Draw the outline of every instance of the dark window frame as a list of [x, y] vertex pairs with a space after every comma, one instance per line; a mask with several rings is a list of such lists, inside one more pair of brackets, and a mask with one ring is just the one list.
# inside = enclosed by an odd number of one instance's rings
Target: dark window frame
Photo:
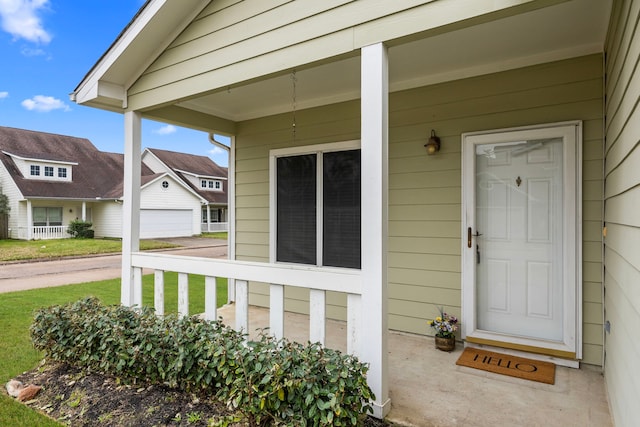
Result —
[[362, 215], [361, 192], [361, 150], [353, 144], [337, 143], [321, 146], [287, 150], [274, 150], [272, 166], [272, 188], [274, 192], [272, 255], [274, 261], [330, 267], [361, 269], [361, 220]]

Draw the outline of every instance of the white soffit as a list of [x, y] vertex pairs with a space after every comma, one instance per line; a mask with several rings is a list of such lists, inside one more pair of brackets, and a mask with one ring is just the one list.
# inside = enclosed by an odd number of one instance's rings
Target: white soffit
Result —
[[[612, 0], [573, 0], [526, 13], [394, 46], [389, 49], [390, 73], [390, 90], [395, 91], [501, 71], [595, 53], [603, 52]], [[226, 90], [180, 103], [183, 107], [235, 121], [239, 121], [291, 111], [293, 102], [293, 84], [291, 75], [287, 74]], [[360, 57], [353, 57], [301, 70], [296, 73], [296, 108], [301, 109], [360, 98]]]

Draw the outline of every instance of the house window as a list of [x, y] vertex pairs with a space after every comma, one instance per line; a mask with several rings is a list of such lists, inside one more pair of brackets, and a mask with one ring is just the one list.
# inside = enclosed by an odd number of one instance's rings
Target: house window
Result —
[[161, 183], [163, 189], [168, 189], [169, 185], [168, 181], [164, 180], [166, 181], [162, 181], [162, 185]]
[[214, 188], [214, 181], [208, 181], [208, 186], [210, 189]]
[[215, 181], [215, 189], [219, 189], [218, 190], [221, 188], [221, 182], [219, 181]]
[[33, 207], [33, 226], [62, 226], [62, 207]]
[[44, 169], [44, 176], [47, 177], [53, 177], [54, 175], [54, 168], [50, 166], [45, 166]]
[[67, 176], [67, 168], [63, 167], [59, 167], [58, 170], [58, 177], [61, 178], [66, 178]]
[[31, 165], [30, 168], [30, 175], [33, 176], [40, 176], [40, 166], [38, 165]]
[[334, 151], [321, 151], [297, 155], [283, 155], [275, 158], [275, 255], [276, 261], [349, 268], [361, 268], [361, 170], [360, 149]]
[[201, 188], [207, 188], [207, 181], [205, 180], [201, 180]]

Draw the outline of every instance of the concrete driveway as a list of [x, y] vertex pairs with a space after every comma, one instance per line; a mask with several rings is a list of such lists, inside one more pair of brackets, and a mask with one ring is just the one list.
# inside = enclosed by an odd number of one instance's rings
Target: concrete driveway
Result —
[[[121, 274], [121, 254], [116, 254], [68, 258], [60, 260], [11, 263], [0, 265], [0, 293], [72, 284], [119, 278]], [[177, 255], [210, 258], [227, 258], [227, 241], [207, 238], [179, 238], [177, 239], [158, 239], [182, 245], [180, 248], [161, 250], [163, 252]]]

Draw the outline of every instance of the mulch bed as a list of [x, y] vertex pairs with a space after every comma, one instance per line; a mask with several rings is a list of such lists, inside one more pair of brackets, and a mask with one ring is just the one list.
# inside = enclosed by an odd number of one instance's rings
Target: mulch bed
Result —
[[[207, 426], [211, 420], [217, 420], [233, 415], [224, 404], [205, 396], [199, 396], [162, 386], [132, 386], [119, 384], [116, 379], [95, 373], [87, 373], [68, 364], [44, 364], [15, 378], [25, 384], [35, 384], [43, 387], [39, 394], [26, 404], [58, 421], [71, 426], [186, 426]], [[362, 426], [369, 427], [389, 427], [388, 423], [368, 416]], [[249, 425], [242, 422], [229, 423], [229, 426], [236, 427]]]

